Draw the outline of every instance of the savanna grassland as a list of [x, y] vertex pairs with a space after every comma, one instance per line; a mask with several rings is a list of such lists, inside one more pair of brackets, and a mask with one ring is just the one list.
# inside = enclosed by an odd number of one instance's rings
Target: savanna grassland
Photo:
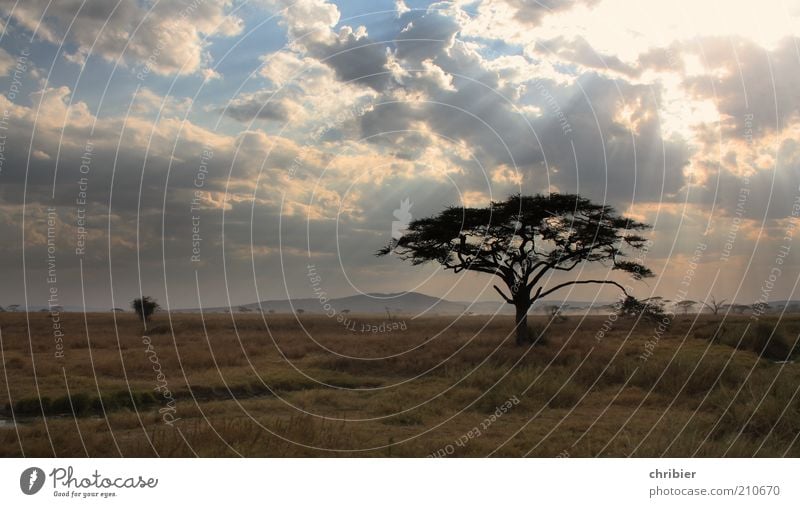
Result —
[[58, 358], [50, 314], [2, 313], [0, 319], [3, 371], [0, 383], [0, 456], [97, 456], [445, 456], [800, 456], [800, 364], [775, 360], [795, 355], [800, 316], [768, 317], [677, 316], [667, 330], [649, 322], [620, 319], [612, 323], [605, 315], [574, 316], [548, 324], [546, 317], [531, 317], [530, 326], [543, 336], [535, 346], [515, 347], [511, 317], [411, 317], [385, 329], [363, 328], [384, 322], [374, 316], [349, 316], [352, 322], [343, 324], [321, 315], [237, 315], [157, 314], [143, 340], [142, 326], [133, 314], [62, 314], [63, 358]]

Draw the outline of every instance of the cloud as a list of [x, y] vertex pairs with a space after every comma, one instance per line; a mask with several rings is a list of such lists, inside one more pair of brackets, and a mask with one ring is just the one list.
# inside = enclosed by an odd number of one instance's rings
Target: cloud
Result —
[[426, 12], [422, 11], [410, 11], [400, 16], [400, 21], [403, 26], [393, 41], [396, 46], [396, 57], [407, 61], [412, 65], [417, 65], [426, 60], [432, 59], [453, 46], [456, 34], [461, 30], [461, 25], [457, 18], [435, 9], [431, 9]]
[[171, 2], [148, 0], [141, 2], [83, 2], [75, 0], [52, 2], [45, 0], [28, 0], [24, 2], [1, 0], [0, 9], [18, 25], [31, 32], [39, 39], [65, 48], [65, 59], [82, 65], [88, 56], [97, 56], [111, 63], [119, 61], [129, 67], [148, 66], [153, 72], [164, 75], [206, 73], [209, 59], [206, 48], [207, 38], [216, 36], [231, 37], [240, 34], [244, 23], [240, 18], [226, 14], [232, 6], [232, 0], [187, 0]]
[[155, 92], [151, 89], [146, 87], [141, 87], [138, 92], [130, 111], [135, 114], [149, 114], [156, 113], [162, 116], [182, 117], [186, 115], [191, 108], [193, 103], [193, 99], [186, 97], [182, 98], [172, 96], [164, 97]]
[[271, 90], [264, 90], [253, 93], [243, 94], [229, 102], [223, 109], [227, 115], [241, 122], [249, 122], [255, 120], [265, 120], [286, 121], [290, 118], [294, 119], [303, 112], [297, 105], [283, 97], [278, 97], [279, 93]]
[[4, 76], [9, 74], [16, 64], [15, 59], [4, 49], [0, 47], [0, 76]]
[[333, 69], [318, 60], [290, 50], [284, 50], [262, 57], [263, 64], [258, 74], [270, 81], [269, 86], [253, 92], [242, 93], [224, 105], [214, 108], [241, 122], [247, 123], [255, 119], [283, 122], [291, 129], [304, 132], [306, 137], [314, 137], [312, 131], [322, 126], [330, 133], [342, 127], [356, 115], [355, 111], [367, 105], [376, 94], [373, 90], [359, 85], [340, 81]]
[[281, 23], [287, 27], [290, 48], [301, 54], [310, 56], [330, 67], [341, 81], [352, 82], [378, 90], [383, 89], [390, 80], [387, 67], [389, 56], [384, 43], [370, 39], [364, 26], [354, 28], [347, 25], [343, 26], [337, 31], [333, 29], [338, 23], [340, 16], [338, 8], [333, 4], [320, 0], [283, 0], [272, 2], [275, 9], [280, 9]]
[[[377, 270], [409, 282], [430, 275], [374, 259], [372, 252], [389, 240], [396, 203], [411, 198], [415, 218], [437, 213], [445, 205], [481, 206], [515, 192], [578, 192], [656, 223], [654, 257], [665, 262], [676, 233], [685, 239], [672, 254], [681, 259], [710, 222], [715, 234], [729, 226], [736, 213], [742, 187], [748, 190], [742, 238], [775, 241], [800, 187], [800, 129], [796, 37], [774, 37], [771, 45], [749, 37], [683, 37], [682, 27], [662, 38], [644, 32], [659, 22], [650, 3], [498, 0], [441, 2], [413, 11], [399, 1], [394, 12], [351, 27], [333, 2], [320, 0], [267, 1], [286, 34], [286, 47], [261, 51], [244, 73], [255, 80], [237, 88], [235, 72], [197, 92], [179, 83], [168, 94], [155, 83], [138, 91], [128, 117], [114, 104], [100, 107], [60, 79], [39, 82], [29, 101], [0, 99], [0, 108], [11, 112], [0, 190], [0, 232], [18, 236], [25, 181], [27, 255], [39, 259], [47, 207], [57, 208], [60, 252], [73, 248], [79, 169], [89, 141], [93, 145], [87, 195], [90, 250], [85, 273], [102, 285], [108, 264], [133, 287], [139, 261], [147, 284], [163, 291], [164, 279], [188, 292], [186, 307], [193, 303], [196, 266], [188, 261], [194, 217], [199, 216], [204, 243], [201, 267], [217, 289], [227, 272], [241, 298], [252, 297], [252, 285], [266, 279], [271, 291], [285, 268], [289, 286], [304, 288], [307, 251], [318, 257], [333, 286], [349, 292], [341, 267], [372, 291]], [[36, 32], [36, 37], [54, 47], [63, 43], [67, 59], [81, 64], [93, 55], [134, 68], [149, 63], [159, 75], [193, 74], [214, 80], [210, 52], [219, 37], [242, 36], [243, 25], [232, 2], [147, 2], [80, 6], [80, 2], [54, 2], [37, 30], [46, 1], [32, 0], [13, 12], [11, 25]], [[1, 248], [15, 266], [20, 265], [21, 250], [9, 242]], [[8, 53], [0, 52], [0, 73], [8, 64]], [[600, 13], [620, 26], [597, 23]], [[125, 92], [112, 83], [109, 98]], [[448, 287], [435, 276], [429, 287]], [[237, 120], [216, 122], [215, 113]], [[292, 254], [277, 262], [281, 249]], [[70, 256], [63, 265], [78, 269]], [[718, 29], [710, 18], [708, 33]], [[766, 233], [758, 235], [764, 216]]]
[[684, 52], [702, 57], [703, 65], [701, 74], [688, 77], [683, 84], [689, 92], [697, 98], [713, 100], [720, 114], [725, 135], [743, 135], [747, 118], [752, 117], [757, 136], [780, 130], [800, 117], [800, 56], [798, 52], [800, 38], [785, 38], [773, 51], [766, 50], [752, 42], [741, 38], [708, 38], [701, 40], [699, 44], [686, 47]]
[[572, 63], [580, 66], [583, 70], [606, 71], [612, 71], [630, 77], [638, 76], [639, 72], [637, 68], [624, 62], [616, 56], [598, 53], [581, 37], [570, 40], [563, 37], [558, 37], [554, 39], [537, 42], [536, 49], [544, 58], [555, 57], [562, 63]]

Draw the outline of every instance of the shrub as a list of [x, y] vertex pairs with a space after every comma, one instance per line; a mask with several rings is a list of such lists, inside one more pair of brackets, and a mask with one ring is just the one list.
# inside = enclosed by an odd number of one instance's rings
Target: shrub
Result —
[[549, 343], [547, 333], [547, 327], [540, 324], [537, 323], [528, 325], [528, 335], [532, 341], [533, 345], [538, 346], [544, 346]]
[[147, 321], [161, 306], [155, 300], [148, 296], [143, 297], [134, 299], [131, 304], [132, 307], [144, 325]]
[[50, 413], [52, 403], [50, 398], [45, 396], [40, 398], [23, 398], [14, 403], [14, 409], [15, 415], [41, 415], [42, 411], [46, 413]]
[[780, 361], [784, 361], [790, 359], [794, 352], [792, 346], [776, 326], [772, 326], [764, 322], [760, 322], [750, 328], [746, 341], [745, 347], [766, 359]]
[[70, 396], [64, 396], [54, 399], [50, 407], [51, 413], [61, 415], [74, 413], [75, 416], [82, 416], [91, 410], [91, 401], [88, 395], [84, 393], [77, 393]]

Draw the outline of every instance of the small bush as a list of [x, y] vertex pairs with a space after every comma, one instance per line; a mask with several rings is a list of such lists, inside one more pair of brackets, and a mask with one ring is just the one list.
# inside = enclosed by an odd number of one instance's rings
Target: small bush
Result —
[[51, 413], [59, 415], [72, 414], [76, 416], [82, 416], [89, 412], [91, 408], [91, 401], [88, 395], [84, 393], [77, 393], [70, 396], [64, 396], [54, 399], [50, 407]]
[[535, 324], [530, 324], [528, 327], [528, 334], [529, 338], [535, 346], [544, 346], [549, 343], [547, 330], [546, 326], [537, 323]]
[[763, 322], [760, 322], [751, 328], [745, 340], [746, 348], [758, 354], [763, 358], [778, 361], [784, 361], [790, 359], [794, 352], [792, 346], [781, 332], [775, 327]]
[[153, 393], [149, 391], [145, 391], [136, 394], [137, 403], [141, 406], [148, 406], [157, 403], [157, 399]]
[[23, 398], [14, 403], [14, 409], [15, 415], [28, 415], [30, 416], [41, 415], [43, 410], [46, 413], [50, 413], [52, 402], [50, 398], [45, 396], [41, 398]]
[[791, 359], [797, 352], [791, 339], [787, 338], [782, 329], [778, 327], [779, 323], [761, 321], [749, 325], [745, 322], [724, 323], [713, 323], [709, 326], [696, 330], [694, 337], [725, 345], [741, 350], [753, 352], [767, 360], [782, 361]]

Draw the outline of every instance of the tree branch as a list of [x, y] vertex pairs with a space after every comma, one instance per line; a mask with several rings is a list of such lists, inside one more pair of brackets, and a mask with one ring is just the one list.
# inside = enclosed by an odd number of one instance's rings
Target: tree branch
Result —
[[620, 284], [611, 280], [577, 280], [560, 284], [546, 291], [539, 293], [537, 290], [537, 295], [531, 301], [532, 304], [536, 299], [542, 298], [560, 289], [571, 285], [584, 284], [609, 284], [617, 286], [626, 296], [629, 296], [625, 288]]
[[494, 285], [493, 287], [498, 293], [507, 303], [512, 304], [513, 304], [513, 300], [506, 296], [498, 286]]

